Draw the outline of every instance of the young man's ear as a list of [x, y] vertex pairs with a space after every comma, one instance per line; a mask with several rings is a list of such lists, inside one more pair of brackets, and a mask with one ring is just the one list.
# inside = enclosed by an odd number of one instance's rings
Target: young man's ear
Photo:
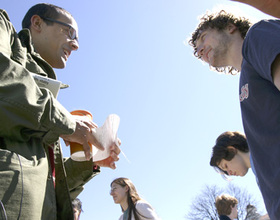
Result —
[[30, 24], [30, 31], [31, 29], [38, 32], [40, 32], [41, 31], [43, 19], [38, 15], [34, 15], [31, 17]]
[[234, 31], [238, 29], [237, 28], [234, 24], [229, 23], [231, 24], [228, 24], [227, 29], [228, 30], [230, 34], [234, 33]]
[[234, 152], [232, 153], [237, 154], [237, 149], [236, 148], [232, 146], [228, 146], [227, 149], [229, 152]]

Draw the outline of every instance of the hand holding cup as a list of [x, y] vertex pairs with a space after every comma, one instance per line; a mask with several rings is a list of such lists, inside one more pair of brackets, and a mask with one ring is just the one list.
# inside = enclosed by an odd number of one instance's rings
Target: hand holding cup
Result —
[[68, 146], [70, 145], [71, 149], [71, 155], [72, 159], [75, 159], [79, 161], [89, 160], [92, 156], [92, 145], [101, 150], [104, 150], [104, 148], [98, 141], [95, 137], [93, 132], [92, 131], [97, 128], [97, 126], [92, 120], [92, 116], [88, 111], [83, 110], [79, 110], [71, 112], [76, 121], [76, 128], [73, 134], [69, 135], [61, 135], [61, 138], [63, 138], [67, 147]]

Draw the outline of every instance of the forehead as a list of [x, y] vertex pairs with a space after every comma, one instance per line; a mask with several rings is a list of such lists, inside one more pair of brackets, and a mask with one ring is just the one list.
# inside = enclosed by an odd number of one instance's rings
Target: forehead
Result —
[[112, 183], [111, 187], [113, 188], [117, 186], [119, 186], [119, 184], [118, 184], [114, 182], [115, 183]]
[[66, 23], [71, 25], [77, 32], [78, 30], [78, 26], [76, 21], [75, 20], [70, 14], [61, 12], [58, 18], [56, 19], [58, 20]]

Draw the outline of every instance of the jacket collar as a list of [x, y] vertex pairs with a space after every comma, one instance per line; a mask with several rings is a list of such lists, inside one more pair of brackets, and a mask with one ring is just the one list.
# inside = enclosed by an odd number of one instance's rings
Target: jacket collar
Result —
[[39, 64], [41, 68], [43, 68], [48, 75], [49, 78], [56, 79], [56, 75], [53, 69], [50, 64], [49, 64], [41, 57], [39, 53], [36, 52], [32, 43], [32, 40], [30, 30], [26, 28], [23, 28], [18, 34], [19, 38], [21, 42], [22, 46], [26, 48], [28, 53], [30, 53], [33, 59]]

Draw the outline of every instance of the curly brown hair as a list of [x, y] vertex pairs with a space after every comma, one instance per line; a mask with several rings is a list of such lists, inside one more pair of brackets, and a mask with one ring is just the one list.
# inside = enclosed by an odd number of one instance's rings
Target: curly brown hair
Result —
[[[193, 31], [191, 39], [188, 42], [190, 46], [194, 47], [194, 56], [200, 59], [202, 58], [198, 55], [198, 53], [196, 43], [200, 36], [202, 32], [208, 29], [215, 29], [219, 31], [222, 31], [226, 29], [226, 28], [229, 24], [233, 24], [236, 26], [240, 33], [242, 38], [244, 39], [249, 28], [251, 27], [252, 23], [247, 19], [243, 17], [237, 17], [232, 14], [227, 12], [223, 10], [222, 10], [217, 13], [212, 13], [208, 12], [200, 18], [200, 22], [198, 26], [194, 32]], [[232, 67], [231, 66], [227, 67], [214, 67], [210, 66], [211, 69], [215, 69], [218, 72], [223, 72], [233, 74], [239, 71]]]

